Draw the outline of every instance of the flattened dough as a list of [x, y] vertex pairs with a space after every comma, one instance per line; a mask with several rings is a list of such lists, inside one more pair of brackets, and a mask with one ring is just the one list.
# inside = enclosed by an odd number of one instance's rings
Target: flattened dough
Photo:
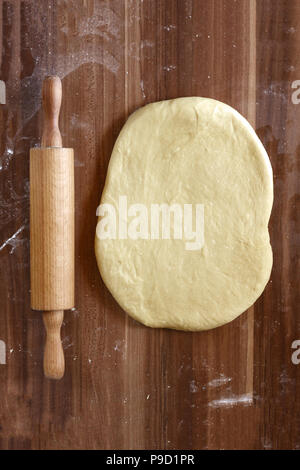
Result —
[[250, 124], [234, 109], [223, 103], [207, 98], [191, 97], [153, 103], [141, 108], [130, 116], [123, 128], [113, 149], [101, 202], [113, 204], [117, 209], [120, 196], [127, 195], [128, 205], [139, 203], [149, 206], [154, 203], [204, 204], [204, 246], [200, 251], [186, 251], [185, 240], [119, 239], [100, 239], [96, 234], [95, 249], [99, 270], [106, 285], [122, 308], [135, 319], [148, 326], [197, 331], [211, 329], [231, 321], [251, 306], [261, 294], [269, 278], [272, 265], [272, 252], [269, 240], [268, 223], [273, 201], [273, 189], [272, 170], [267, 153]]

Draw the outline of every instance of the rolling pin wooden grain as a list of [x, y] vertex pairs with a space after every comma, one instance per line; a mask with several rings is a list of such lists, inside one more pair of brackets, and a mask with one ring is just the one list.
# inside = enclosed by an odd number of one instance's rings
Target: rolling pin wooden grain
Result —
[[31, 309], [44, 311], [43, 318], [46, 331], [46, 341], [44, 355], [44, 372], [47, 378], [60, 379], [64, 374], [65, 364], [60, 332], [64, 314], [64, 310], [74, 308], [74, 162], [73, 149], [62, 148], [62, 140], [58, 125], [62, 94], [61, 80], [57, 77], [47, 77], [43, 84], [43, 96], [44, 124], [41, 148], [33, 148], [30, 152], [30, 250], [31, 272]]

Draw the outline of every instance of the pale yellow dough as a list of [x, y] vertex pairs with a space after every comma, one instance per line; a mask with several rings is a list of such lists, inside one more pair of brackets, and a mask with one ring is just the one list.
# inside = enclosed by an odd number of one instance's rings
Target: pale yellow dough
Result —
[[153, 103], [140, 109], [130, 116], [117, 139], [111, 158], [101, 202], [113, 204], [117, 207], [119, 196], [127, 195], [128, 204], [141, 203], [149, 207], [153, 203], [204, 204], [205, 242], [202, 250], [190, 251], [185, 249], [185, 240], [162, 240], [129, 239], [101, 240], [96, 235], [95, 248], [98, 265], [104, 282], [122, 308], [135, 319], [148, 326], [197, 331], [210, 329], [230, 322], [252, 305], [261, 294], [269, 278], [272, 265], [272, 252], [269, 240], [268, 223], [273, 201], [272, 169], [266, 151], [249, 123], [234, 109], [223, 103], [207, 98], [191, 97]]

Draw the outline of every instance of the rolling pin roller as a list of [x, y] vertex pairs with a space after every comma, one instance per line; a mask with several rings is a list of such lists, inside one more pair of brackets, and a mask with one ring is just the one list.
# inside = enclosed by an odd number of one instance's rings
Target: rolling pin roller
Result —
[[60, 332], [64, 314], [64, 310], [74, 308], [74, 162], [73, 149], [62, 148], [62, 140], [58, 125], [62, 94], [61, 80], [57, 77], [47, 77], [43, 84], [43, 96], [44, 124], [41, 148], [33, 148], [30, 152], [30, 250], [31, 272], [31, 309], [44, 311], [43, 318], [46, 330], [46, 341], [44, 355], [44, 371], [47, 378], [60, 379], [64, 374], [65, 364]]

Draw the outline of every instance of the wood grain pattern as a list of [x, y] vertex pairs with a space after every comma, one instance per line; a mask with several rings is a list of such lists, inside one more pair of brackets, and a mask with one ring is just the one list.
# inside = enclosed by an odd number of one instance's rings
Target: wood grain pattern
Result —
[[[0, 211], [1, 304], [0, 337], [7, 345], [7, 364], [0, 367], [0, 447], [12, 449], [102, 449], [269, 449], [300, 448], [300, 367], [291, 362], [292, 342], [300, 338], [297, 256], [299, 224], [297, 210], [299, 199], [299, 131], [300, 107], [291, 103], [292, 82], [300, 78], [300, 57], [297, 48], [300, 38], [300, 3], [296, 0], [123, 0], [84, 0], [6, 1], [0, 0], [1, 63], [0, 78], [6, 82], [8, 104], [0, 109], [1, 206]], [[93, 248], [97, 209], [113, 144], [128, 115], [138, 107], [153, 101], [192, 95], [212, 97], [228, 103], [248, 118], [255, 127], [270, 156], [274, 171], [275, 201], [270, 224], [270, 232], [274, 255], [274, 268], [267, 288], [252, 309], [230, 324], [205, 333], [187, 333], [146, 328], [127, 317], [104, 286], [97, 269]], [[39, 98], [43, 77], [56, 73], [62, 78], [64, 99], [61, 114], [61, 127], [64, 145], [74, 148], [76, 200], [76, 309], [66, 314], [63, 330], [67, 374], [61, 382], [52, 384], [43, 379], [41, 352], [44, 339], [41, 317], [30, 310], [28, 229], [29, 209], [28, 205], [29, 149], [40, 141], [42, 118]]]
[[38, 310], [62, 310], [74, 308], [74, 214], [74, 162], [73, 149], [67, 148], [43, 147], [30, 149], [30, 239], [31, 279], [31, 308]]

